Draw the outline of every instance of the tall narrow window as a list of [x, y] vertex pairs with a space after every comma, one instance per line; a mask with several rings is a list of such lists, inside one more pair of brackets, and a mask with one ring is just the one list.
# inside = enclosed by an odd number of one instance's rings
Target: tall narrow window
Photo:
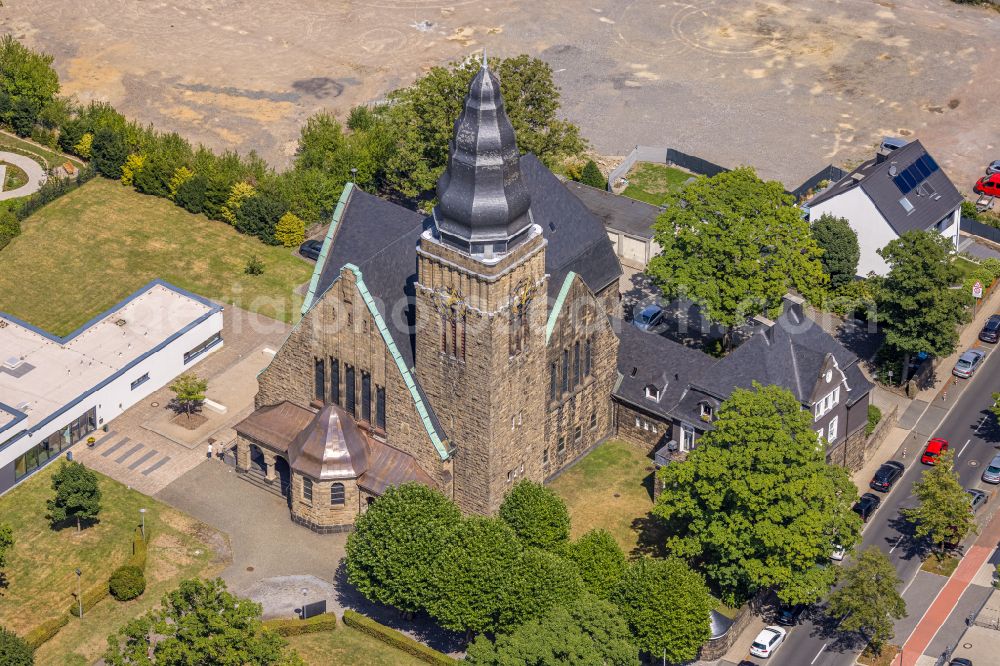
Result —
[[330, 361], [331, 370], [330, 389], [331, 403], [339, 405], [341, 404], [340, 395], [340, 371], [339, 360], [331, 356]]
[[564, 349], [562, 357], [562, 392], [565, 393], [569, 391], [569, 351]]
[[458, 358], [458, 349], [457, 344], [458, 340], [457, 329], [457, 317], [453, 309], [451, 320], [451, 356]]
[[558, 377], [557, 364], [554, 362], [550, 364], [550, 400], [554, 402], [557, 398], [558, 384]]
[[459, 358], [463, 361], [465, 361], [466, 355], [466, 318], [464, 314], [461, 318], [460, 327], [460, 353]]
[[588, 338], [585, 343], [584, 366], [584, 376], [590, 377], [592, 368], [592, 339]]
[[345, 488], [343, 483], [333, 483], [331, 486], [331, 505], [341, 505], [345, 504]]
[[325, 388], [325, 362], [323, 358], [314, 358], [315, 370], [315, 374], [314, 379], [315, 383], [314, 392], [315, 399], [321, 402], [325, 402], [326, 391]]
[[356, 417], [355, 370], [352, 365], [345, 365], [345, 396], [346, 402], [345, 407], [347, 411], [352, 417]]
[[371, 423], [371, 382], [370, 375], [367, 371], [362, 371], [361, 390], [361, 402], [362, 420]]
[[441, 320], [441, 353], [448, 353], [447, 332], [447, 322], [446, 318], [442, 315]]
[[313, 499], [312, 490], [313, 492], [313, 485], [312, 480], [306, 477], [303, 477], [302, 495], [304, 500], [311, 503]]
[[574, 344], [574, 355], [573, 359], [574, 367], [574, 387], [580, 384], [581, 377], [580, 373], [581, 369], [580, 346], [579, 340]]
[[523, 351], [525, 339], [525, 321], [526, 319], [523, 306], [518, 307], [514, 307], [511, 312], [509, 338], [509, 356], [515, 356]]
[[380, 429], [385, 430], [386, 426], [386, 415], [385, 388], [380, 386], [376, 385], [375, 416], [375, 426]]

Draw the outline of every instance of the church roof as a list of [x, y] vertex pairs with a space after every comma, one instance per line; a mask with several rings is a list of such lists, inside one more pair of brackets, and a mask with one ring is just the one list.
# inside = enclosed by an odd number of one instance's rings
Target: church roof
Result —
[[396, 486], [409, 482], [418, 482], [431, 487], [436, 487], [431, 477], [420, 468], [413, 457], [381, 442], [372, 440], [372, 452], [368, 471], [358, 479], [358, 485], [372, 493], [380, 495], [390, 486]]
[[356, 479], [369, 470], [369, 444], [367, 436], [362, 433], [352, 418], [337, 405], [328, 405], [314, 417], [307, 427], [298, 434], [288, 447], [289, 466], [295, 471], [317, 480]]
[[315, 416], [314, 412], [284, 400], [276, 405], [261, 407], [233, 427], [240, 434], [267, 445], [275, 451], [286, 452], [289, 446], [298, 434], [311, 423]]

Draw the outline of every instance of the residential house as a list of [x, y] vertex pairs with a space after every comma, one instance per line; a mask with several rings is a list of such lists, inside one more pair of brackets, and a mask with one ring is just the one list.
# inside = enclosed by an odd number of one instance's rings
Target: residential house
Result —
[[644, 270], [649, 261], [661, 251], [653, 238], [653, 225], [662, 208], [574, 181], [566, 181], [566, 186], [586, 207], [589, 211], [603, 222], [609, 238], [622, 265], [635, 270]]

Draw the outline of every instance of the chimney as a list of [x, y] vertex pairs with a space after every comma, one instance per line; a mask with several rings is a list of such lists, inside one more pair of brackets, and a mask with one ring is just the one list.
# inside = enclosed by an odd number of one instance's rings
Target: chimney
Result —
[[888, 155], [897, 149], [904, 146], [908, 143], [904, 138], [885, 136], [876, 152], [876, 164], [881, 164], [887, 159]]
[[804, 309], [804, 299], [797, 295], [791, 293], [787, 293], [782, 297], [783, 305], [783, 314], [789, 317], [793, 323], [798, 324], [802, 322], [805, 318]]
[[775, 322], [762, 315], [756, 315], [753, 319], [754, 325], [754, 332], [762, 334], [769, 345], [774, 341], [774, 332]]

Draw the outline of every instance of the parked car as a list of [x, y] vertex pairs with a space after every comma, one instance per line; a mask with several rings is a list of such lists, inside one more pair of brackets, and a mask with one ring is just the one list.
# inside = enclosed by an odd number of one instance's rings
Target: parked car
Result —
[[869, 484], [872, 489], [883, 492], [888, 492], [896, 481], [899, 479], [905, 470], [904, 464], [895, 461], [891, 461], [882, 464], [873, 477]]
[[956, 658], [949, 661], [949, 666], [973, 666], [973, 662], [969, 659], [965, 658]]
[[981, 351], [972, 349], [965, 352], [960, 356], [953, 369], [953, 374], [958, 377], [965, 378], [970, 378], [976, 371], [985, 357], [985, 354]]
[[858, 514], [865, 523], [870, 517], [878, 508], [881, 501], [879, 497], [872, 493], [864, 493], [855, 504], [853, 508], [854, 512]]
[[985, 194], [989, 196], [1000, 196], [1000, 173], [995, 173], [981, 177], [972, 189], [978, 194]]
[[948, 441], [941, 438], [934, 438], [929, 441], [921, 459], [922, 464], [936, 465], [939, 458], [944, 452], [948, 450]]
[[984, 470], [981, 477], [984, 482], [992, 484], [1000, 484], [1000, 454], [996, 454], [989, 464]]
[[314, 239], [312, 240], [308, 240], [301, 244], [299, 248], [299, 253], [304, 257], [312, 260], [317, 261], [322, 247], [322, 242]]
[[645, 331], [652, 331], [663, 323], [665, 312], [659, 305], [648, 305], [640, 311], [638, 315], [634, 318], [633, 323], [639, 329]]
[[974, 513], [978, 512], [978, 510], [984, 506], [988, 500], [988, 495], [983, 491], [976, 489], [966, 489], [966, 491], [970, 497], [970, 510]]
[[990, 317], [985, 324], [979, 335], [979, 340], [991, 343], [996, 343], [1000, 338], [1000, 315], [995, 314]]
[[989, 164], [986, 169], [986, 174], [989, 175], [1000, 173], [1000, 160], [995, 160]]
[[738, 665], [739, 666], [760, 666], [755, 662], [754, 662], [747, 660], [741, 660]]
[[831, 554], [830, 559], [838, 562], [843, 560], [846, 554], [846, 548], [838, 544], [835, 544], [833, 550]]
[[767, 658], [771, 656], [782, 643], [786, 635], [786, 630], [777, 626], [768, 626], [761, 630], [754, 640], [750, 648], [750, 654], [756, 657]]
[[790, 626], [794, 626], [798, 624], [801, 617], [806, 609], [805, 605], [798, 604], [796, 605], [783, 604], [778, 607], [777, 619], [778, 625]]

